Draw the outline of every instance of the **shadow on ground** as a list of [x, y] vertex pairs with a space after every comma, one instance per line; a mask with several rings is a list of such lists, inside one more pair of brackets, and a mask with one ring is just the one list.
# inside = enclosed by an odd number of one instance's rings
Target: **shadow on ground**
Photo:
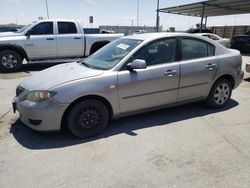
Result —
[[228, 106], [222, 109], [210, 109], [205, 106], [201, 103], [195, 103], [163, 110], [146, 113], [125, 118], [113, 121], [110, 124], [103, 133], [95, 137], [87, 139], [78, 139], [72, 136], [68, 133], [64, 131], [60, 133], [42, 133], [36, 132], [25, 126], [18, 120], [11, 125], [10, 133], [12, 133], [14, 137], [20, 144], [29, 149], [47, 149], [65, 147], [73, 145], [85, 143], [100, 139], [102, 139], [116, 135], [121, 134], [126, 134], [129, 136], [138, 136], [134, 131], [146, 128], [160, 126], [168, 126], [172, 123], [193, 118], [228, 110], [238, 105], [238, 103], [234, 100], [230, 100]]

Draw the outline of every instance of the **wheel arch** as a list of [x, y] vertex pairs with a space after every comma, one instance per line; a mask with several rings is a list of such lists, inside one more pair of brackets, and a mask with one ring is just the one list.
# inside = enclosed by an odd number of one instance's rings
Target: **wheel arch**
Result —
[[221, 79], [225, 79], [229, 80], [232, 85], [232, 88], [236, 87], [235, 86], [235, 82], [234, 77], [230, 74], [223, 74], [219, 76], [218, 76], [213, 83], [214, 86], [214, 83]]
[[93, 43], [90, 49], [90, 56], [92, 54], [101, 48], [111, 42], [107, 40], [103, 40], [105, 41], [100, 41]]
[[75, 105], [79, 102], [85, 100], [92, 99], [100, 101], [107, 107], [109, 114], [109, 119], [112, 119], [113, 115], [113, 110], [112, 106], [109, 101], [105, 98], [101, 96], [97, 95], [86, 95], [88, 96], [83, 96], [78, 98], [71, 103], [64, 112], [62, 117], [61, 124], [61, 129], [65, 128], [66, 126], [67, 115], [74, 105]]
[[22, 56], [20, 57], [27, 59], [25, 60], [29, 60], [28, 56], [27, 55], [27, 54], [23, 48], [24, 47], [18, 46], [20, 45], [6, 44], [1, 44], [0, 47], [0, 52], [6, 50], [12, 50], [16, 52]]

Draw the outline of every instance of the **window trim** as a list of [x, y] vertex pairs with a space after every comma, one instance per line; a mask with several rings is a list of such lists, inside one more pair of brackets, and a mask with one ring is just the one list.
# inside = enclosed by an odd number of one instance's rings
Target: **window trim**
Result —
[[[211, 57], [214, 57], [215, 56], [216, 46], [213, 44], [204, 40], [198, 38], [188, 37], [190, 36], [186, 36], [182, 37], [179, 37], [179, 47], [180, 53], [179, 51], [180, 55], [180, 61], [187, 61], [199, 59]], [[182, 51], [183, 53], [182, 46], [182, 39], [188, 39], [195, 40], [206, 43], [208, 45], [206, 46], [211, 45], [214, 47], [213, 54], [212, 56], [209, 56], [196, 58], [183, 60], [182, 57]], [[208, 54], [208, 47], [207, 49], [207, 56]]]
[[[131, 56], [122, 66], [118, 71], [122, 71], [127, 70], [126, 65], [129, 63], [131, 63], [135, 56], [140, 53], [143, 49], [152, 44], [163, 40], [171, 39], [175, 39], [176, 47], [175, 57], [175, 61], [173, 62], [169, 62], [169, 64], [178, 62], [180, 59], [179, 40], [178, 42], [178, 38], [180, 37], [174, 36], [172, 37], [166, 37], [154, 40], [149, 42], [145, 44], [133, 54]], [[146, 67], [154, 67], [152, 66], [162, 65], [160, 64], [157, 64], [148, 66]]]

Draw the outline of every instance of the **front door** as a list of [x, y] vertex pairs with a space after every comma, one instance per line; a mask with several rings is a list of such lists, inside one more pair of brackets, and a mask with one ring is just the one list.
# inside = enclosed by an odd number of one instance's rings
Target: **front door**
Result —
[[176, 38], [168, 38], [156, 41], [149, 44], [137, 53], [128, 63], [136, 59], [141, 59], [145, 60], [147, 64], [147, 68], [143, 69], [130, 71], [126, 70], [122, 70], [118, 72], [118, 79], [119, 95], [120, 109], [121, 113], [126, 113], [134, 111], [147, 109], [165, 105], [177, 102], [178, 87], [179, 85], [180, 67], [179, 62], [176, 62]]
[[53, 33], [53, 22], [43, 22], [36, 25], [29, 31], [30, 33], [27, 37], [25, 41], [25, 49], [29, 58], [32, 60], [37, 59], [41, 59], [56, 58], [57, 56], [57, 49], [55, 37]]

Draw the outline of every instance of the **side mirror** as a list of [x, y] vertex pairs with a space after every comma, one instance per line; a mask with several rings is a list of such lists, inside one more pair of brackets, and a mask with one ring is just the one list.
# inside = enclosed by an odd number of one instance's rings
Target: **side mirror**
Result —
[[128, 63], [126, 67], [127, 67], [128, 70], [141, 69], [145, 69], [147, 67], [146, 62], [145, 60], [139, 59], [135, 59], [132, 63]]
[[29, 36], [33, 33], [33, 29], [28, 30], [25, 34], [25, 36]]

